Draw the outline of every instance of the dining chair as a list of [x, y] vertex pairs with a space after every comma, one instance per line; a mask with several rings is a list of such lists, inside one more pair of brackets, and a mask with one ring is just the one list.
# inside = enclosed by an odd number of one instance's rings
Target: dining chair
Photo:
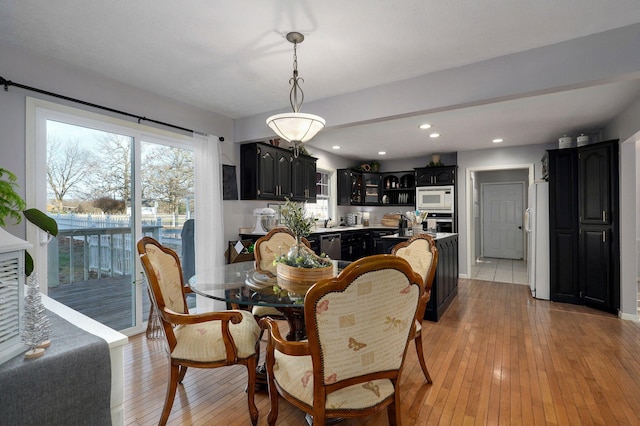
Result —
[[[268, 232], [267, 234], [261, 237], [255, 242], [254, 251], [256, 270], [272, 277], [275, 277], [277, 268], [274, 264], [275, 257], [279, 255], [284, 255], [288, 253], [291, 247], [297, 243], [294, 235], [287, 227], [277, 227]], [[308, 248], [310, 248], [310, 243], [306, 238], [302, 238], [302, 242]]]
[[336, 277], [319, 281], [309, 289], [304, 300], [304, 314], [308, 340], [295, 342], [288, 341], [282, 337], [277, 322], [268, 317], [260, 320], [261, 327], [269, 330], [266, 363], [271, 408], [268, 418], [268, 425], [276, 425], [279, 395], [295, 406], [312, 416], [314, 425], [324, 425], [327, 419], [359, 417], [371, 415], [386, 408], [390, 425], [401, 425], [399, 377], [402, 370], [409, 340], [414, 333], [416, 312], [423, 289], [422, 279], [404, 259], [388, 254], [381, 254], [362, 258], [349, 265]]
[[423, 351], [421, 331], [426, 307], [430, 299], [432, 286], [438, 262], [438, 250], [432, 237], [427, 234], [419, 234], [394, 246], [391, 253], [408, 261], [412, 268], [416, 272], [422, 277], [425, 291], [421, 297], [415, 320], [416, 325], [413, 337], [417, 353], [418, 359], [427, 383], [433, 383], [426, 365]]
[[180, 261], [177, 254], [151, 237], [144, 237], [137, 242], [137, 248], [142, 265], [145, 271], [153, 303], [162, 322], [169, 359], [169, 381], [164, 405], [159, 423], [165, 426], [173, 404], [178, 383], [182, 383], [188, 367], [213, 368], [239, 364], [246, 365], [248, 376], [247, 396], [249, 412], [252, 424], [257, 425], [258, 411], [254, 400], [260, 328], [251, 313], [239, 310], [190, 314], [185, 295], [191, 292], [190, 288], [184, 285]]

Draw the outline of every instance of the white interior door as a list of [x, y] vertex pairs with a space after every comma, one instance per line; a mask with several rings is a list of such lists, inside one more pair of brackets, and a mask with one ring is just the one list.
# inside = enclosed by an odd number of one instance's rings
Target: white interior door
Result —
[[483, 256], [488, 257], [514, 259], [522, 259], [524, 255], [523, 236], [523, 201], [524, 187], [523, 183], [487, 183], [482, 185], [482, 222]]

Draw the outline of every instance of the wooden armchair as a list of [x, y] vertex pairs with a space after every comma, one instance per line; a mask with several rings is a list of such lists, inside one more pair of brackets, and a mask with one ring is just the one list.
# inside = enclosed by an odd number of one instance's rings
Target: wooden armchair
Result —
[[419, 362], [426, 380], [429, 384], [433, 382], [428, 371], [424, 357], [421, 332], [423, 319], [427, 304], [430, 299], [432, 284], [434, 279], [438, 261], [438, 251], [432, 236], [425, 234], [419, 234], [406, 241], [400, 243], [394, 246], [391, 253], [407, 260], [414, 270], [422, 277], [425, 290], [420, 300], [419, 307], [416, 314], [416, 321], [415, 333], [413, 337]]
[[269, 425], [275, 425], [278, 414], [278, 395], [312, 416], [314, 425], [324, 425], [327, 418], [343, 418], [367, 416], [387, 408], [390, 425], [400, 425], [400, 395], [398, 379], [402, 369], [409, 340], [414, 333], [416, 312], [423, 289], [422, 280], [404, 259], [390, 255], [376, 255], [363, 258], [349, 265], [337, 277], [319, 281], [307, 291], [304, 303], [304, 311], [308, 341], [293, 342], [285, 340], [280, 333], [277, 322], [270, 318], [260, 320], [261, 327], [269, 329], [266, 362], [271, 409], [268, 418]]
[[137, 249], [145, 271], [153, 303], [162, 322], [170, 361], [169, 366], [169, 381], [164, 405], [159, 422], [160, 426], [166, 424], [173, 404], [178, 383], [182, 382], [188, 367], [213, 368], [238, 364], [246, 365], [248, 374], [247, 396], [250, 417], [253, 425], [257, 424], [258, 412], [254, 399], [260, 329], [251, 313], [237, 310], [196, 314], [189, 313], [185, 295], [191, 291], [189, 287], [184, 286], [180, 260], [174, 251], [163, 246], [151, 237], [143, 237], [137, 244]]

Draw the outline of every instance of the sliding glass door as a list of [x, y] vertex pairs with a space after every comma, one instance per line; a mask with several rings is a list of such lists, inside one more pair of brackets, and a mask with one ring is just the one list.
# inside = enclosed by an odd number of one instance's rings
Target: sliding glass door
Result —
[[34, 174], [37, 189], [39, 206], [46, 206], [46, 212], [58, 222], [59, 234], [36, 257], [36, 263], [46, 262], [46, 290], [50, 297], [114, 329], [132, 333], [140, 331], [147, 319], [150, 305], [143, 277], [139, 269], [135, 244], [142, 235], [151, 236], [178, 253], [187, 272], [192, 270], [195, 261], [193, 239], [194, 175], [193, 147], [190, 139], [154, 133], [135, 125], [127, 126], [106, 117], [102, 121], [94, 113], [89, 117], [80, 111], [77, 115], [41, 108], [36, 110], [36, 148], [43, 153], [42, 168], [34, 167]]

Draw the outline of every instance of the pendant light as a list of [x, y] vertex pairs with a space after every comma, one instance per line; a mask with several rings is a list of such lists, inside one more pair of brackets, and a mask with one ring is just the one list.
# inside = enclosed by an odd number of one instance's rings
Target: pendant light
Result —
[[312, 139], [325, 125], [325, 121], [322, 117], [311, 114], [301, 113], [300, 109], [304, 100], [304, 94], [299, 83], [305, 81], [298, 76], [297, 61], [297, 45], [304, 40], [304, 36], [298, 32], [291, 32], [286, 35], [286, 39], [290, 42], [294, 44], [293, 67], [293, 77], [289, 80], [292, 87], [290, 93], [290, 103], [293, 109], [293, 112], [277, 114], [270, 117], [266, 120], [266, 124], [280, 137], [293, 144], [294, 148], [294, 157], [299, 156], [299, 149], [302, 144]]

